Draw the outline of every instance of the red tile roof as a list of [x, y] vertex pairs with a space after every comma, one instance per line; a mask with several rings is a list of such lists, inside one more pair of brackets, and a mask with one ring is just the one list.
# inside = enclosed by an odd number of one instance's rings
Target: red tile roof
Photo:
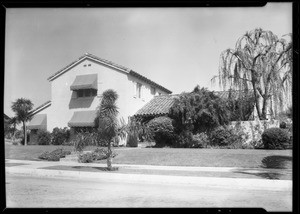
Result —
[[[164, 95], [156, 96], [133, 115], [136, 116], [147, 116], [164, 115], [168, 114], [170, 109], [172, 106], [174, 102], [175, 98], [179, 98], [181, 96], [177, 94], [178, 95]], [[227, 99], [229, 94], [229, 91], [214, 91], [213, 93], [218, 96], [222, 98]], [[232, 91], [231, 97], [232, 95], [233, 99], [237, 99], [239, 96], [239, 91]], [[253, 91], [249, 90], [249, 96], [253, 95]]]
[[133, 115], [136, 116], [148, 116], [161, 115], [165, 115], [169, 113], [169, 110], [173, 104], [176, 97], [179, 97], [179, 95], [159, 95], [161, 96], [156, 96], [153, 98], [144, 106]]
[[124, 66], [119, 65], [111, 61], [106, 60], [98, 57], [89, 53], [86, 53], [86, 54], [80, 57], [76, 60], [69, 64], [52, 75], [47, 79], [50, 81], [51, 81], [58, 77], [62, 74], [66, 72], [69, 68], [73, 66], [77, 63], [86, 58], [89, 58], [97, 61], [106, 65], [120, 70], [126, 73], [136, 77], [146, 82], [155, 86], [163, 91], [167, 93], [172, 93], [171, 91], [156, 83], [152, 81], [138, 73]]

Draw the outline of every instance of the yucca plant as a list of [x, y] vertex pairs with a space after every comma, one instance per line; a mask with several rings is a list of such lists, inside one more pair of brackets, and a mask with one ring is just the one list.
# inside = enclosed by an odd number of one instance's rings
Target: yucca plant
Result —
[[124, 137], [126, 134], [125, 130], [126, 130], [125, 126], [126, 126], [124, 121], [121, 121], [121, 125], [119, 122], [117, 118], [118, 113], [118, 108], [116, 104], [117, 98], [118, 100], [118, 95], [114, 90], [110, 89], [104, 91], [101, 98], [101, 102], [98, 109], [98, 133], [107, 146], [108, 150], [107, 165], [108, 170], [112, 170], [113, 169], [112, 164], [112, 143], [116, 137], [121, 136], [119, 137]]

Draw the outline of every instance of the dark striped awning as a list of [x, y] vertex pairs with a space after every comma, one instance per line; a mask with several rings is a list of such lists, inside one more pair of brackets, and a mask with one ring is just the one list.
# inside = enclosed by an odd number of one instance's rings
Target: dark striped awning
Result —
[[41, 129], [46, 130], [47, 128], [47, 115], [45, 114], [36, 114], [32, 119], [28, 125], [27, 128], [31, 130], [34, 129]]
[[70, 87], [71, 90], [88, 89], [96, 89], [97, 91], [97, 74], [90, 74], [88, 75], [82, 75], [76, 76], [76, 77], [73, 83]]
[[91, 110], [93, 111], [80, 111], [74, 112], [74, 113], [71, 119], [68, 123], [68, 126], [71, 127], [94, 127], [95, 125], [95, 119], [97, 116], [97, 111], [95, 110]]

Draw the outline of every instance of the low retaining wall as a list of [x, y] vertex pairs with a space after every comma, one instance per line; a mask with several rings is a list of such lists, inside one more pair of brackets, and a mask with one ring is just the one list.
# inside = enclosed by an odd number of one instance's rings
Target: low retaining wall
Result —
[[230, 123], [229, 126], [230, 127], [236, 129], [237, 131], [241, 131], [245, 133], [244, 134], [245, 144], [249, 144], [252, 142], [257, 142], [261, 140], [261, 136], [265, 129], [276, 127], [279, 127], [280, 121], [278, 120], [255, 120], [253, 121], [235, 121]]

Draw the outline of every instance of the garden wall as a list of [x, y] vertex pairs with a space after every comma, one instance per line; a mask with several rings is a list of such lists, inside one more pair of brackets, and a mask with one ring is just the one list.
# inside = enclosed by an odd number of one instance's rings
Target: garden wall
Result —
[[266, 129], [275, 127], [279, 127], [280, 121], [278, 120], [256, 120], [252, 121], [235, 121], [230, 123], [229, 126], [230, 127], [235, 129], [235, 130], [244, 132], [245, 145], [246, 144], [248, 144], [258, 142], [261, 140], [261, 135], [264, 131]]

